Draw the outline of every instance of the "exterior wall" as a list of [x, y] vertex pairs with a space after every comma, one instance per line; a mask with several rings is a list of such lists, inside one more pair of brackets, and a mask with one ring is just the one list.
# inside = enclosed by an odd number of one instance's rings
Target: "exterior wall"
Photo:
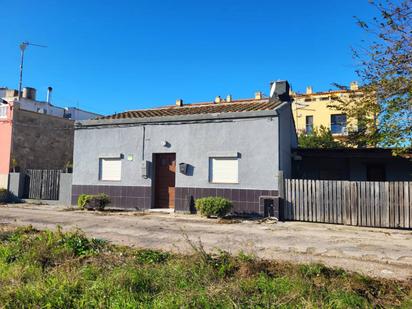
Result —
[[[77, 129], [75, 133], [73, 187], [73, 203], [75, 203], [79, 194], [105, 192], [112, 196], [114, 206], [124, 206], [132, 208], [152, 208], [152, 176], [145, 180], [141, 175], [141, 161], [145, 160], [152, 162], [153, 153], [176, 153], [176, 210], [190, 211], [188, 199], [214, 195], [226, 196], [234, 201], [236, 212], [260, 212], [258, 195], [276, 195], [278, 188], [277, 173], [279, 169], [278, 146], [278, 117], [255, 118], [211, 121], [175, 124], [171, 123], [149, 124], [130, 127], [109, 127]], [[239, 184], [215, 184], [209, 182], [209, 157], [218, 152], [239, 152]], [[118, 156], [123, 155], [122, 164], [122, 180], [118, 182], [104, 182], [99, 180], [99, 157]], [[178, 170], [178, 163], [186, 163], [190, 165], [190, 175], [181, 174]], [[143, 134], [145, 134], [144, 151], [143, 155]], [[132, 156], [133, 160], [127, 160]], [[153, 175], [153, 167], [150, 174]], [[163, 146], [164, 141], [168, 142]]]
[[345, 157], [335, 157], [328, 155], [323, 156], [316, 155], [318, 156], [302, 156], [302, 160], [293, 162], [294, 178], [309, 179], [336, 180], [367, 181], [367, 164], [379, 164], [385, 166], [386, 181], [412, 181], [412, 164], [411, 160], [398, 157], [378, 157], [371, 155], [365, 155], [362, 157], [357, 157], [349, 155]]
[[66, 162], [72, 162], [73, 151], [74, 125], [73, 121], [61, 118], [28, 111], [16, 108], [14, 111], [12, 141], [12, 157], [16, 159], [18, 167], [23, 171], [26, 169], [64, 169]]
[[66, 115], [67, 113], [71, 115], [69, 118], [73, 120], [79, 121], [82, 120], [93, 119], [98, 117], [102, 115], [100, 115], [95, 113], [88, 112], [77, 108], [71, 107], [70, 107], [66, 109]]
[[278, 109], [279, 117], [279, 135], [280, 139], [279, 144], [279, 169], [283, 171], [283, 176], [290, 179], [292, 172], [291, 149], [297, 147], [297, 137], [296, 132], [293, 121], [293, 117], [290, 103], [285, 105]]
[[[318, 128], [321, 126], [331, 129], [331, 114], [341, 114], [342, 112], [327, 106], [339, 102], [335, 97], [337, 97], [341, 100], [349, 100], [349, 96], [353, 92], [338, 91], [336, 92], [300, 95], [294, 97], [294, 101], [292, 104], [293, 115], [297, 132], [298, 134], [306, 132], [306, 116], [313, 116], [313, 127]], [[348, 124], [347, 127], [355, 129], [357, 125], [357, 119], [347, 119]], [[342, 138], [342, 135], [334, 134], [335, 138]], [[360, 96], [361, 92], [356, 92], [355, 95]]]
[[58, 117], [63, 117], [64, 115], [64, 109], [60, 107], [54, 106], [46, 102], [32, 100], [30, 99], [21, 98], [19, 101], [20, 107], [22, 109], [35, 112], [38, 112], [39, 109], [43, 110], [45, 114]]
[[0, 188], [8, 188], [8, 176], [10, 169], [11, 142], [12, 138], [12, 117], [13, 119], [12, 107], [9, 105], [1, 105], [0, 108], [7, 109], [6, 118], [0, 118]]
[[25, 179], [24, 174], [20, 173], [10, 173], [9, 176], [9, 184], [8, 188], [9, 190], [14, 196], [18, 198], [23, 198], [24, 184]]
[[72, 174], [70, 173], [60, 173], [59, 194], [59, 202], [63, 205], [71, 205], [72, 191]]

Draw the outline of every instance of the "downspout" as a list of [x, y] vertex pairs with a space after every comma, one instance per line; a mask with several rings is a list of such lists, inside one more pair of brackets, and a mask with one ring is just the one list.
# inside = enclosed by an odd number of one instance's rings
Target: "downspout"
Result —
[[145, 125], [143, 125], [142, 128], [142, 152], [141, 159], [143, 163], [145, 156]]

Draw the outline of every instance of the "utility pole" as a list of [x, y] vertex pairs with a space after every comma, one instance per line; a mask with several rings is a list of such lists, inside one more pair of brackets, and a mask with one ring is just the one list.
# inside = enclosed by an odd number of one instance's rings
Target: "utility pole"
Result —
[[22, 84], [23, 74], [24, 56], [25, 50], [29, 45], [34, 46], [45, 48], [48, 47], [42, 45], [34, 44], [27, 42], [22, 42], [19, 47], [20, 47], [21, 55], [20, 67], [19, 82], [18, 95], [18, 99], [20, 100], [22, 96]]

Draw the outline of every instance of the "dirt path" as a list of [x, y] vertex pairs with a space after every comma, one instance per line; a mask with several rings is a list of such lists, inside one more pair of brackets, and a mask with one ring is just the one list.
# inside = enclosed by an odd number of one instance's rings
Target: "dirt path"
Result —
[[32, 225], [38, 229], [55, 228], [58, 223], [65, 229], [79, 228], [91, 236], [107, 239], [115, 243], [140, 247], [185, 252], [191, 251], [190, 246], [183, 235], [187, 235], [193, 241], [201, 241], [207, 250], [223, 249], [235, 254], [241, 251], [267, 259], [278, 259], [302, 263], [311, 262], [318, 262], [371, 276], [408, 280], [412, 280], [412, 231], [364, 228], [345, 226], [309, 223], [291, 222], [272, 224], [245, 221], [233, 224], [219, 224], [216, 220], [199, 218], [198, 216], [190, 215], [151, 213], [147, 214], [137, 213], [96, 213], [77, 211], [63, 211], [62, 207], [52, 206], [18, 205], [20, 206], [0, 206], [0, 224], [23, 225]]

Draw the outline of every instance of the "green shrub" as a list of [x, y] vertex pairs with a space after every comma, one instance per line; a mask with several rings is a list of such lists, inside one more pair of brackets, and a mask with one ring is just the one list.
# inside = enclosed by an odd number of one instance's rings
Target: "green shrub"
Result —
[[0, 188], [0, 204], [2, 203], [6, 203], [10, 202], [11, 195], [9, 191], [6, 189]]
[[231, 210], [232, 206], [232, 205], [231, 201], [221, 197], [207, 197], [205, 198], [201, 198], [196, 200], [195, 205], [196, 209], [199, 211], [202, 216], [210, 217], [213, 216], [220, 217], [220, 218], [225, 216]]
[[79, 195], [78, 199], [77, 204], [79, 208], [84, 209], [86, 205], [91, 197], [91, 195], [84, 194], [80, 194], [82, 195]]
[[81, 194], [78, 198], [78, 207], [82, 209], [95, 210], [104, 210], [105, 207], [111, 202], [110, 197], [106, 194], [102, 193], [98, 193], [100, 194], [94, 195]]

